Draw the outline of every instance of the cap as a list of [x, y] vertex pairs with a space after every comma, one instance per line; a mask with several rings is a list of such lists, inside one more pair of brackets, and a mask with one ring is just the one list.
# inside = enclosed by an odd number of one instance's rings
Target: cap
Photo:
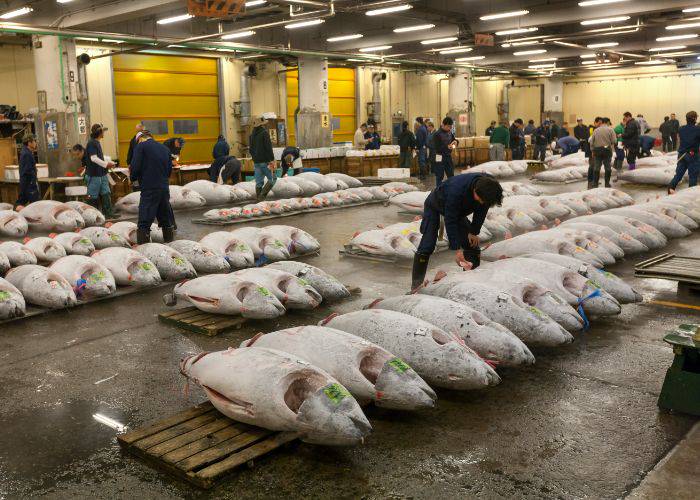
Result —
[[36, 137], [32, 134], [26, 134], [22, 139], [22, 143], [26, 145], [28, 143], [36, 140]]
[[583, 121], [583, 119], [581, 118], [577, 118], [576, 121], [578, 122], [579, 121]]
[[104, 132], [108, 130], [108, 128], [104, 127], [100, 124], [96, 123], [91, 126], [91, 136], [95, 137], [101, 133], [102, 132]]
[[257, 116], [253, 118], [252, 123], [252, 127], [254, 128], [262, 125], [267, 122], [266, 121], [264, 117], [260, 116]]

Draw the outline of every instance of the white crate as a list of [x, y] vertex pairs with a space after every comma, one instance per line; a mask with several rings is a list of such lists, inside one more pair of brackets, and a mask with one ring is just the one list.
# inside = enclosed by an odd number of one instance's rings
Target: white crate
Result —
[[404, 179], [410, 177], [410, 169], [400, 168], [379, 168], [378, 171], [378, 178], [385, 179]]
[[87, 194], [87, 186], [81, 185], [77, 185], [79, 186], [66, 186], [65, 191], [66, 196], [72, 196], [70, 197], [81, 196], [86, 196]]
[[19, 167], [16, 165], [7, 165], [9, 166], [5, 166], [4, 172], [5, 171], [4, 177], [5, 175], [5, 180], [13, 181], [14, 180], [19, 180]]

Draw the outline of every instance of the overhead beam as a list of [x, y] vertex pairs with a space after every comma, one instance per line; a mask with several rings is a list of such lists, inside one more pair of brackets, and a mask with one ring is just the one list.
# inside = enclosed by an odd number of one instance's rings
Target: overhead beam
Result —
[[96, 5], [85, 9], [81, 9], [62, 17], [56, 26], [63, 28], [69, 28], [87, 25], [96, 26], [111, 24], [151, 15], [158, 14], [162, 15], [179, 8], [184, 14], [186, 10], [183, 0], [127, 0], [100, 6]]

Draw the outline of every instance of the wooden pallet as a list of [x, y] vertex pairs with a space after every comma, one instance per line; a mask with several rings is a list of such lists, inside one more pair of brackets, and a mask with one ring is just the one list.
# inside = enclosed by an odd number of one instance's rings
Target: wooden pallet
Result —
[[635, 277], [654, 278], [671, 280], [688, 285], [693, 285], [692, 288], [696, 288], [700, 283], [700, 258], [694, 257], [683, 257], [668, 253], [665, 253], [638, 263], [635, 267]]
[[239, 329], [246, 323], [246, 319], [238, 316], [231, 316], [204, 312], [192, 306], [163, 312], [158, 315], [159, 320], [164, 323], [189, 331], [209, 336], [214, 336], [234, 330]]
[[263, 456], [298, 437], [296, 433], [272, 431], [234, 421], [219, 412], [208, 401], [187, 410], [144, 427], [118, 436], [118, 441], [123, 450], [142, 459], [155, 468], [199, 487], [207, 489], [212, 487], [244, 464], [252, 465], [254, 459]]

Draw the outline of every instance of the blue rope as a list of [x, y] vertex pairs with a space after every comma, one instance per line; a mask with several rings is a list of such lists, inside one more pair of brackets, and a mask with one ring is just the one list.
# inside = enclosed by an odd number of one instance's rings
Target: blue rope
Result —
[[584, 311], [583, 306], [584, 302], [590, 299], [601, 295], [601, 291], [598, 287], [597, 289], [587, 296], [583, 298], [578, 298], [578, 304], [577, 311], [583, 320], [584, 323], [583, 328], [584, 331], [588, 331], [590, 328], [590, 323]]
[[264, 254], [261, 254], [259, 258], [257, 259], [255, 263], [256, 267], [261, 267], [266, 264], [269, 260]]

